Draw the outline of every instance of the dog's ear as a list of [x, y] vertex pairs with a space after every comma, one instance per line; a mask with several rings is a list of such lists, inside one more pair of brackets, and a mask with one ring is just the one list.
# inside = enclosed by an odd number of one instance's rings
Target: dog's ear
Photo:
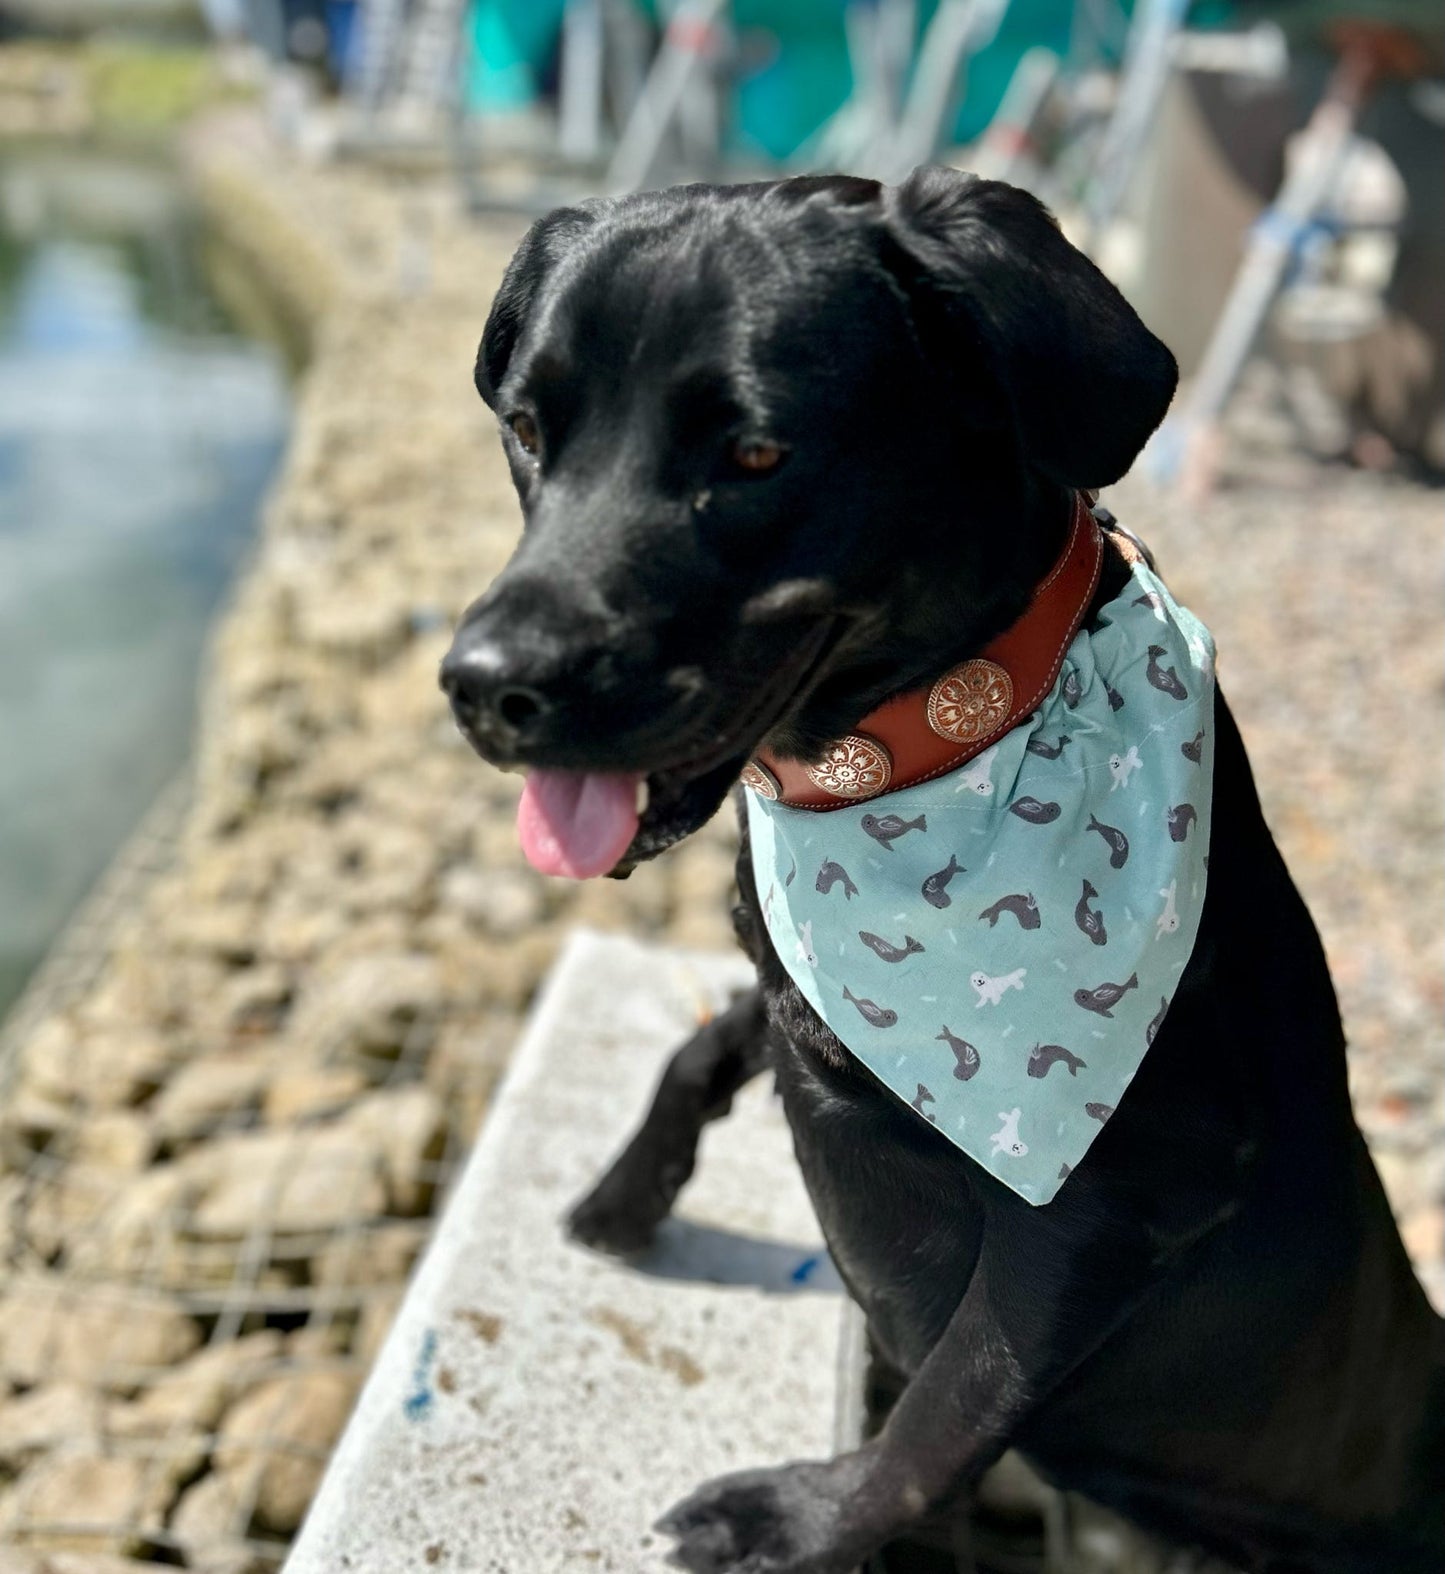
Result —
[[475, 385], [489, 408], [496, 409], [496, 394], [542, 281], [564, 252], [595, 223], [597, 203], [556, 209], [532, 225], [508, 265], [488, 315], [474, 369]]
[[884, 222], [892, 250], [890, 264], [910, 294], [923, 350], [946, 360], [964, 381], [983, 373], [993, 387], [964, 389], [973, 410], [1002, 399], [1026, 462], [1053, 479], [1074, 488], [1099, 488], [1122, 477], [1166, 412], [1178, 378], [1174, 358], [1093, 263], [1065, 239], [1047, 208], [1023, 190], [944, 168], [923, 168], [886, 193]]

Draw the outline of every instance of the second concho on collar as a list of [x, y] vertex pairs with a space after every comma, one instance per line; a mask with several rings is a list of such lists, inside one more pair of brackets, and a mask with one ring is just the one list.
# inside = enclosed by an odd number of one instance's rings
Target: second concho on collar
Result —
[[882, 741], [865, 734], [847, 734], [833, 743], [819, 762], [807, 767], [807, 774], [814, 784], [834, 797], [845, 800], [857, 800], [877, 796], [886, 790], [892, 777], [892, 757]]

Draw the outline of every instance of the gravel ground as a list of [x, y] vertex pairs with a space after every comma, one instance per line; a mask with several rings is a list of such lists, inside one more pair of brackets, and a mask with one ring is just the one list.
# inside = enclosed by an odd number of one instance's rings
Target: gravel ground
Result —
[[[506, 560], [518, 515], [490, 419], [471, 390], [470, 369], [487, 303], [519, 228], [463, 224], [450, 191], [420, 181], [283, 163], [247, 123], [230, 121], [195, 139], [201, 188], [233, 243], [252, 252], [313, 344], [291, 455], [254, 561], [220, 629], [204, 699], [194, 798], [172, 866], [121, 920], [91, 981], [33, 1014], [0, 1070], [0, 1250], [13, 1271], [0, 1303], [0, 1541], [175, 1562], [227, 1574], [274, 1567], [383, 1330], [452, 1159], [473, 1130], [526, 1007], [567, 925], [580, 922], [725, 947], [732, 829], [723, 821], [628, 882], [563, 888], [526, 870], [511, 825], [517, 784], [480, 766], [455, 737], [434, 682], [451, 621]], [[1109, 501], [1154, 547], [1176, 593], [1211, 623], [1271, 822], [1322, 929], [1346, 1015], [1358, 1107], [1416, 1263], [1445, 1305], [1445, 1047], [1440, 920], [1445, 872], [1441, 496], [1396, 480], [1320, 467], [1294, 456], [1265, 387], [1241, 401], [1226, 482], [1209, 505], [1190, 509], [1131, 479]]]

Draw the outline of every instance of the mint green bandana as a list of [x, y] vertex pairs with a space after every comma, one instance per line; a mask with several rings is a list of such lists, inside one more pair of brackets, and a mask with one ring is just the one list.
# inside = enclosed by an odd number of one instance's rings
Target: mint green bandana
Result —
[[752, 860], [764, 917], [776, 954], [809, 1003], [850, 1051], [904, 1102], [1029, 1203], [1048, 1203], [1116, 1108], [1157, 1032], [1193, 948], [1205, 890], [1213, 779], [1213, 642], [1207, 631], [1141, 562], [1126, 587], [1070, 645], [1057, 682], [1036, 713], [968, 764], [941, 778], [823, 813], [793, 808], [748, 793]]

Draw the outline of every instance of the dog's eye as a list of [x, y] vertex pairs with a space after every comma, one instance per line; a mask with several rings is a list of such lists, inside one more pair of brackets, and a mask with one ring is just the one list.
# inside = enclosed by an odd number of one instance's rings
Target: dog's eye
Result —
[[524, 412], [517, 412], [508, 418], [508, 423], [519, 444], [527, 454], [535, 456], [540, 452], [541, 438], [536, 422], [530, 415]]
[[752, 474], [762, 474], [773, 470], [781, 463], [784, 451], [780, 445], [766, 440], [743, 439], [734, 443], [731, 452], [732, 460], [739, 468]]

